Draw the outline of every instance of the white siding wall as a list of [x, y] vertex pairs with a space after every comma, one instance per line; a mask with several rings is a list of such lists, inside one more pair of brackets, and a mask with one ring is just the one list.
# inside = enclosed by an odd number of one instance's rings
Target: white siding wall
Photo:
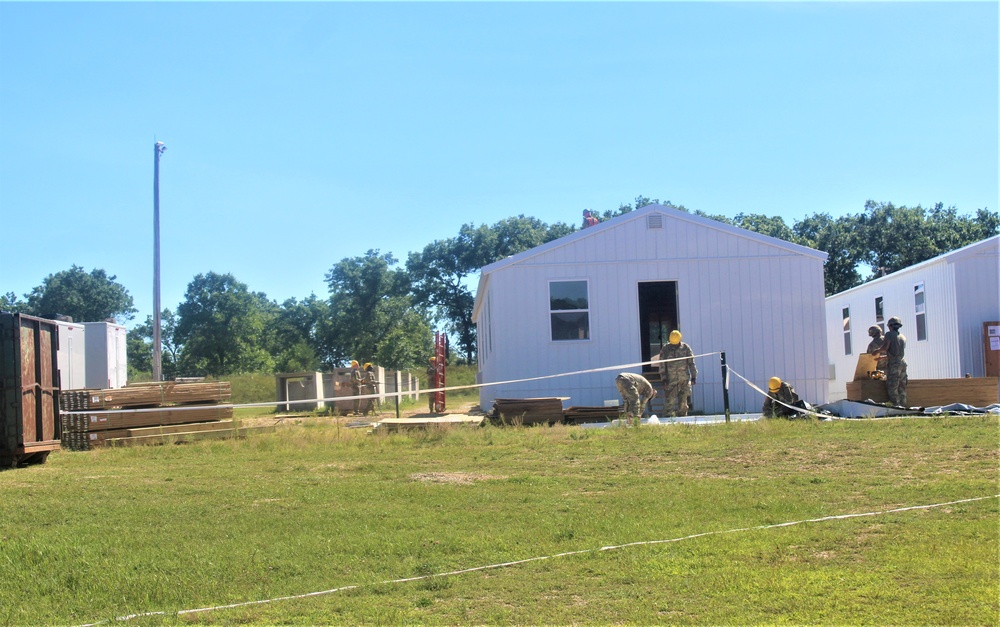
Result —
[[[491, 272], [487, 285], [495, 341], [492, 354], [481, 363], [482, 382], [502, 381], [640, 362], [640, 334], [637, 290], [641, 281], [677, 281], [679, 328], [696, 354], [726, 351], [729, 366], [762, 388], [775, 375], [789, 381], [805, 400], [816, 403], [826, 402], [827, 380], [822, 258], [801, 254], [778, 245], [665, 215], [662, 229], [648, 229], [644, 214], [583, 236]], [[568, 405], [601, 405], [603, 400], [619, 398], [613, 381], [618, 370], [482, 388], [481, 403], [488, 410], [496, 397], [569, 396]], [[550, 341], [548, 283], [552, 280], [588, 280], [590, 304], [590, 341]], [[694, 392], [695, 409], [715, 413], [723, 410], [719, 355], [698, 359], [699, 377]], [[735, 377], [731, 377], [730, 400], [732, 411], [760, 411], [762, 397]], [[480, 335], [484, 333], [484, 312], [479, 312]]]
[[958, 342], [960, 357], [960, 372], [970, 374], [974, 377], [985, 377], [984, 355], [983, 322], [1000, 321], [1000, 237], [993, 237], [954, 259], [954, 273], [958, 305]]
[[[827, 298], [828, 337], [831, 363], [835, 366], [836, 378], [830, 382], [830, 399], [835, 400], [846, 398], [846, 383], [852, 379], [859, 355], [865, 351], [870, 340], [867, 334], [867, 328], [875, 323], [875, 298], [882, 295], [885, 321], [894, 316], [899, 316], [903, 325], [901, 332], [906, 338], [906, 360], [909, 379], [950, 378], [961, 376], [958, 346], [957, 305], [953, 266], [943, 260], [933, 263], [924, 263]], [[922, 282], [924, 287], [927, 333], [926, 341], [918, 341], [917, 334], [914, 293], [914, 286]], [[843, 307], [851, 307], [852, 355], [844, 355], [842, 312]]]

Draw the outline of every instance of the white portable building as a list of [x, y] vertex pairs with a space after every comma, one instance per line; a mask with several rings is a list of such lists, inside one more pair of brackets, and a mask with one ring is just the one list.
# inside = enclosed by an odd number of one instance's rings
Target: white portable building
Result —
[[[639, 364], [656, 358], [671, 329], [678, 329], [697, 356], [699, 375], [693, 393], [694, 412], [716, 414], [724, 410], [720, 353], [724, 351], [730, 368], [763, 389], [772, 375], [789, 381], [805, 401], [825, 403], [828, 385], [823, 266], [827, 254], [668, 207], [650, 205], [482, 267], [473, 313], [478, 335], [479, 373], [481, 408], [489, 412], [496, 398], [568, 397], [567, 406], [598, 406], [620, 397], [613, 381], [618, 371], [640, 372]], [[731, 373], [730, 409], [735, 412], [759, 412], [764, 398]], [[581, 371], [587, 372], [570, 376], [552, 376]]]
[[859, 355], [865, 352], [870, 341], [867, 330], [871, 325], [879, 325], [885, 332], [888, 319], [896, 315], [903, 323], [901, 332], [906, 339], [907, 374], [910, 379], [934, 379], [987, 376], [984, 359], [989, 337], [984, 337], [985, 323], [1000, 321], [1000, 236], [995, 236], [906, 268], [826, 298], [831, 375], [829, 396], [832, 401], [846, 399], [846, 384], [853, 379]]
[[127, 331], [124, 326], [110, 322], [89, 322], [84, 324], [86, 331], [86, 389], [115, 389], [125, 387], [127, 383]]
[[55, 322], [58, 328], [58, 343], [57, 362], [60, 375], [60, 389], [65, 390], [86, 389], [86, 350], [85, 329], [84, 324], [57, 320]]

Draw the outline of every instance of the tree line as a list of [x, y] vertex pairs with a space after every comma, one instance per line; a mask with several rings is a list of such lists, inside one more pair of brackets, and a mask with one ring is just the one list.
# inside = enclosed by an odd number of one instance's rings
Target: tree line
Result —
[[[299, 372], [342, 366], [357, 358], [399, 370], [423, 364], [432, 349], [434, 326], [444, 331], [453, 345], [452, 358], [472, 364], [476, 356], [476, 328], [471, 316], [475, 298], [468, 281], [481, 267], [568, 234], [582, 227], [562, 222], [550, 224], [520, 214], [491, 225], [462, 224], [456, 236], [431, 242], [420, 251], [409, 253], [405, 262], [378, 250], [336, 262], [324, 277], [329, 295], [289, 299], [279, 304], [230, 275], [211, 272], [194, 276], [175, 312], [168, 308], [161, 313], [162, 368], [165, 376], [220, 376], [248, 372]], [[863, 211], [834, 218], [825, 213], [813, 214], [789, 226], [780, 216], [738, 213], [734, 218], [695, 211], [691, 213], [826, 252], [825, 285], [827, 296], [1000, 233], [1000, 214], [982, 208], [967, 216], [939, 203], [928, 209], [868, 201]], [[103, 269], [87, 271], [77, 265], [49, 276], [20, 300], [12, 291], [0, 296], [0, 309], [39, 316], [68, 315], [79, 321], [132, 320], [137, 311], [129, 291]], [[129, 368], [135, 373], [152, 372], [152, 316], [128, 331]], [[604, 221], [650, 204], [661, 204], [686, 212], [686, 207], [641, 196], [615, 209], [592, 212]]]

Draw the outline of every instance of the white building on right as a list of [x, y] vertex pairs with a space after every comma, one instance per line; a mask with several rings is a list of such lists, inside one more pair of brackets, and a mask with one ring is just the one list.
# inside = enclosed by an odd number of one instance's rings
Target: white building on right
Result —
[[872, 325], [879, 325], [885, 332], [888, 319], [896, 315], [903, 322], [901, 332], [906, 338], [906, 358], [909, 379], [944, 379], [948, 378], [998, 376], [997, 368], [1000, 363], [1000, 236], [994, 236], [826, 298], [826, 312], [830, 373], [829, 401], [847, 398], [847, 382], [853, 379], [859, 355], [865, 352], [870, 341], [867, 330]]

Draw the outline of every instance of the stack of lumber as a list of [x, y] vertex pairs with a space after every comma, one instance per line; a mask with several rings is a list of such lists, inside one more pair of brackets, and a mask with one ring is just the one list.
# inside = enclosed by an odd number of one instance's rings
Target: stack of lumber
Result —
[[554, 424], [562, 421], [563, 417], [562, 401], [569, 397], [550, 397], [548, 398], [495, 399], [493, 409], [490, 415], [491, 422], [499, 424], [519, 424], [523, 425], [544, 424]]
[[62, 445], [71, 450], [83, 450], [115, 444], [161, 443], [165, 441], [182, 441], [212, 437], [230, 437], [245, 435], [246, 429], [241, 429], [232, 422], [233, 408], [223, 404], [229, 401], [231, 388], [229, 382], [193, 383], [162, 382], [136, 385], [118, 389], [88, 390], [72, 390], [64, 392], [59, 399], [63, 412], [96, 412], [84, 413], [62, 414]]
[[590, 406], [573, 406], [568, 408], [564, 412], [564, 423], [569, 424], [599, 423], [608, 422], [620, 418], [621, 406], [606, 407]]
[[231, 395], [231, 386], [229, 382], [212, 382], [190, 383], [162, 382], [137, 384], [117, 389], [95, 390], [68, 390], [61, 393], [61, 408], [66, 411], [85, 411], [91, 409], [114, 409], [130, 407], [157, 407], [173, 405], [220, 403], [228, 402]]
[[[913, 407], [934, 407], [958, 403], [962, 403], [978, 407], [984, 407], [998, 402], [998, 377], [981, 377], [975, 378], [932, 379], [909, 379], [906, 390], [907, 405]], [[847, 399], [854, 401], [870, 400], [878, 403], [888, 403], [886, 382], [881, 380], [862, 379], [847, 383]]]

